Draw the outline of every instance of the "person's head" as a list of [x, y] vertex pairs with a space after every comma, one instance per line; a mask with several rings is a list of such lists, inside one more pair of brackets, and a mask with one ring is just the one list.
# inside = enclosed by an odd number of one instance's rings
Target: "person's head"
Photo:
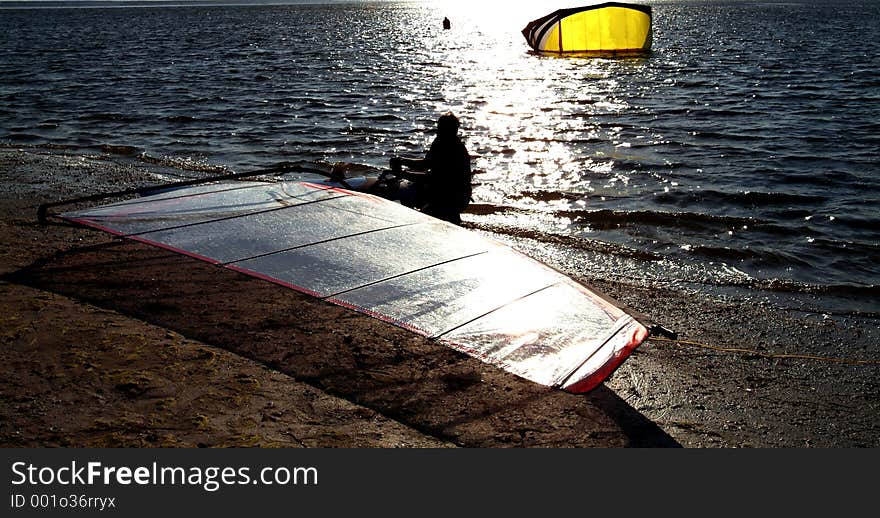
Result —
[[456, 135], [460, 125], [459, 119], [451, 112], [447, 112], [439, 117], [437, 124], [437, 129], [438, 135], [451, 136]]

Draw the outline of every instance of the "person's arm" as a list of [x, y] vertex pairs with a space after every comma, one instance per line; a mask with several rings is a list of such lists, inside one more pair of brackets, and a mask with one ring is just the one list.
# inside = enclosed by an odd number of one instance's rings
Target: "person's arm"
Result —
[[411, 169], [415, 171], [426, 171], [428, 168], [428, 164], [427, 160], [423, 159], [415, 159], [401, 158], [401, 165], [404, 165]]
[[[412, 159], [395, 156], [390, 159], [390, 166], [393, 173], [400, 178], [412, 180], [416, 181], [424, 178], [425, 174], [423, 171], [426, 171], [429, 167], [427, 159]], [[412, 170], [404, 172], [401, 166], [405, 166]], [[412, 172], [414, 171], [421, 171], [419, 172]]]

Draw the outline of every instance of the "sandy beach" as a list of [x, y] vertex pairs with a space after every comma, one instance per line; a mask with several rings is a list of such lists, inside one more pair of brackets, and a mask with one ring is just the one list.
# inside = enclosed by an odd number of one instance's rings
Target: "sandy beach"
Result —
[[[60, 223], [37, 224], [38, 204], [65, 198], [158, 183], [146, 166], [116, 161], [105, 155], [74, 155], [45, 148], [0, 148], [0, 336], [2, 343], [0, 402], [0, 445], [8, 447], [67, 446], [171, 447], [222, 446], [315, 447], [880, 447], [880, 330], [875, 316], [837, 316], [790, 310], [720, 296], [576, 277], [679, 333], [680, 343], [650, 339], [603, 385], [586, 396], [541, 387], [404, 330], [284, 288], [159, 249]], [[522, 248], [526, 254], [552, 245], [534, 242]]]

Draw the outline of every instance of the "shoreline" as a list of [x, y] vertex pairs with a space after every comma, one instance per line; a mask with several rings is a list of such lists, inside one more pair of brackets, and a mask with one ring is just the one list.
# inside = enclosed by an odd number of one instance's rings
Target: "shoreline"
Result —
[[[600, 388], [581, 396], [545, 389], [405, 331], [275, 286], [149, 247], [73, 227], [36, 224], [36, 205], [52, 200], [151, 183], [152, 172], [103, 157], [0, 147], [0, 232], [3, 303], [4, 379], [15, 380], [3, 387], [0, 444], [13, 447], [114, 445], [121, 446], [183, 446], [512, 447], [825, 447], [880, 446], [880, 366], [842, 364], [780, 355], [855, 356], [876, 360], [880, 335], [876, 318], [807, 316], [735, 299], [586, 277], [567, 263], [554, 266], [678, 332], [681, 340], [719, 347], [725, 351], [649, 339]], [[532, 256], [553, 255], [552, 244], [520, 241], [514, 245]], [[52, 331], [69, 328], [70, 339]]]

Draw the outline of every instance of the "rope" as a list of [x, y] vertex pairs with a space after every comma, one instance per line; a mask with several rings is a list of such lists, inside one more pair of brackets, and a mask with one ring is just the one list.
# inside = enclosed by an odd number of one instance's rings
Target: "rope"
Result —
[[688, 345], [723, 352], [727, 352], [747, 354], [774, 359], [799, 359], [830, 362], [835, 363], [857, 365], [880, 365], [880, 360], [853, 359], [851, 358], [838, 358], [812, 355], [798, 354], [787, 354], [769, 353], [750, 349], [731, 347], [723, 347], [692, 341], [676, 339], [671, 339], [659, 337], [651, 337], [649, 341], [654, 341], [676, 343], [683, 345]]

